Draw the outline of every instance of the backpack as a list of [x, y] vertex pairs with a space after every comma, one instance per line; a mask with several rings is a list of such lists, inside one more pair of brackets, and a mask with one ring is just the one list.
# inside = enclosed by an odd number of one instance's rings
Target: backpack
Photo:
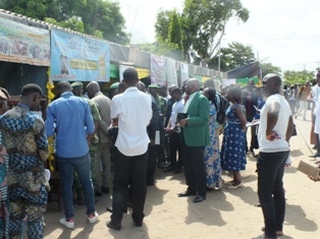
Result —
[[226, 120], [226, 111], [229, 106], [229, 103], [227, 99], [219, 94], [218, 97], [219, 95], [220, 102], [220, 106], [217, 113], [216, 120], [219, 124], [224, 124], [224, 123]]

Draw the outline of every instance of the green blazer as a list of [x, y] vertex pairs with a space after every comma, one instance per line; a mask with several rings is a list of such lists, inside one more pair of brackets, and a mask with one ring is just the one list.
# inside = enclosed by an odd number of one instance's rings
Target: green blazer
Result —
[[209, 126], [208, 124], [210, 115], [209, 111], [210, 105], [208, 99], [199, 92], [197, 92], [189, 106], [186, 113], [188, 114], [187, 123], [183, 129], [183, 133], [184, 141], [187, 146], [193, 147], [206, 146], [209, 142]]

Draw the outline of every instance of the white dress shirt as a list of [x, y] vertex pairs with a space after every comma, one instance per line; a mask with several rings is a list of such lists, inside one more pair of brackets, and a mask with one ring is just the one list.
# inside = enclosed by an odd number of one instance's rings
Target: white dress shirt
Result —
[[112, 100], [111, 107], [111, 119], [118, 118], [118, 135], [116, 140], [115, 145], [122, 154], [129, 157], [134, 156], [138, 156], [143, 154], [147, 151], [149, 142], [150, 142], [146, 129], [149, 124], [152, 117], [152, 101], [150, 96], [140, 91], [135, 87], [128, 87], [124, 93], [114, 96]]

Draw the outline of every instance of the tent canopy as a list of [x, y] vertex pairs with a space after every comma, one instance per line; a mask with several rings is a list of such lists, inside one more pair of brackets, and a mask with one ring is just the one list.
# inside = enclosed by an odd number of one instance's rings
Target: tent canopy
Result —
[[247, 78], [248, 78], [261, 75], [260, 74], [260, 66], [258, 61], [256, 61], [239, 67], [234, 69], [227, 72], [227, 79]]

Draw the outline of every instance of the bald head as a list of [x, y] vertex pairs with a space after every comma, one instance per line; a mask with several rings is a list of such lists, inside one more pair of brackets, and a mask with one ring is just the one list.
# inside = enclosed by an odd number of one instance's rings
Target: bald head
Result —
[[57, 89], [59, 92], [61, 94], [68, 91], [71, 91], [72, 89], [70, 82], [66, 81], [60, 81], [57, 85]]
[[96, 81], [91, 81], [87, 86], [86, 88], [88, 93], [88, 95], [90, 99], [93, 98], [96, 93], [100, 91], [100, 86], [98, 82]]
[[281, 87], [282, 81], [281, 77], [277, 74], [273, 73], [269, 73], [271, 74], [268, 74], [262, 79], [263, 89], [264, 94], [267, 96], [278, 93], [280, 93], [280, 89]]
[[192, 79], [189, 79], [186, 85], [186, 93], [189, 95], [195, 92], [200, 90], [201, 84], [199, 80], [195, 78], [190, 78]]

